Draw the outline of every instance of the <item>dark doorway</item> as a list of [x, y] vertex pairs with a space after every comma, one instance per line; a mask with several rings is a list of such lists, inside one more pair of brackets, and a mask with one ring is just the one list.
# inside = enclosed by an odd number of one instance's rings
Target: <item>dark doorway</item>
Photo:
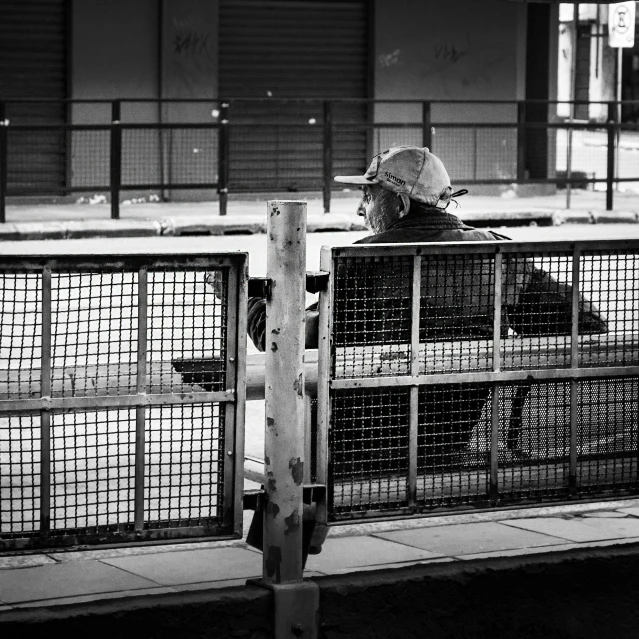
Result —
[[[66, 185], [66, 133], [57, 127], [66, 122], [67, 72], [68, 13], [69, 5], [68, 0], [49, 0], [45, 2], [33, 0], [1, 0], [0, 5], [0, 100], [4, 102], [5, 116], [11, 122], [7, 134], [8, 153], [7, 172], [7, 191], [9, 195], [58, 195], [64, 193]], [[11, 130], [14, 125], [46, 125], [52, 127], [37, 131]]]

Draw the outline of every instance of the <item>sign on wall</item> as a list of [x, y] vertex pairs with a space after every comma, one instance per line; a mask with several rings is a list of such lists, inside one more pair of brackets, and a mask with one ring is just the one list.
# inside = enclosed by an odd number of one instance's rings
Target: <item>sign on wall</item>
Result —
[[635, 2], [632, 1], [617, 3], [609, 5], [609, 18], [608, 22], [609, 32], [609, 46], [613, 48], [628, 48], [634, 46], [635, 28]]

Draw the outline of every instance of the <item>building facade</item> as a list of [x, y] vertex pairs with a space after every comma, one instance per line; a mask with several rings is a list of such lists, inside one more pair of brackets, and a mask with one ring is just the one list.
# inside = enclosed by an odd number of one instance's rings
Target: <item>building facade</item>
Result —
[[[64, 122], [88, 125], [108, 124], [112, 118], [111, 105], [95, 100], [147, 100], [122, 103], [122, 123], [210, 123], [220, 117], [220, 99], [230, 100], [231, 144], [231, 175], [235, 190], [314, 190], [321, 165], [321, 131], [308, 126], [325, 118], [323, 100], [334, 100], [335, 146], [333, 152], [335, 173], [363, 169], [374, 151], [396, 144], [422, 142], [423, 101], [481, 101], [485, 103], [432, 104], [430, 116], [434, 125], [431, 144], [455, 174], [511, 176], [517, 148], [516, 131], [476, 133], [471, 141], [464, 129], [437, 129], [437, 123], [517, 122], [516, 100], [556, 98], [559, 31], [559, 5], [492, 0], [287, 0], [4, 0], [0, 5], [1, 98], [36, 98], [86, 100], [69, 106], [6, 104], [7, 116], [14, 122]], [[107, 148], [99, 145], [100, 132], [87, 132], [13, 145], [12, 154], [32, 153], [9, 169], [9, 183], [33, 181], [33, 153], [37, 154], [42, 192], [56, 188], [66, 191], [96, 181], [96, 174], [108, 170]], [[192, 132], [130, 132], [131, 149], [123, 157], [123, 177], [142, 183], [180, 181], [182, 176], [215, 171], [216, 138]], [[548, 177], [552, 172], [553, 140], [544, 135], [527, 143], [529, 176]], [[528, 109], [529, 121], [547, 121], [548, 109]], [[368, 127], [366, 123], [417, 124], [416, 128]], [[475, 162], [480, 150], [484, 156], [480, 166], [469, 167], [471, 154]], [[160, 100], [208, 100], [212, 102], [156, 102]], [[383, 100], [413, 100], [400, 104]], [[258, 130], [260, 122], [272, 124]]]

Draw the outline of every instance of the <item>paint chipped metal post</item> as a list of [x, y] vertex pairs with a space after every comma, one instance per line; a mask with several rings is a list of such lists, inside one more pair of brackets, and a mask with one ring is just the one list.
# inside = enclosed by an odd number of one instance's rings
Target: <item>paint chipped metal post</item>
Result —
[[268, 201], [267, 275], [271, 282], [271, 295], [267, 299], [265, 385], [265, 490], [263, 564], [263, 584], [273, 589], [275, 609], [275, 635], [278, 639], [286, 637], [316, 637], [319, 590], [314, 582], [303, 582], [303, 497], [305, 434], [304, 360], [305, 335], [306, 203], [299, 201]]

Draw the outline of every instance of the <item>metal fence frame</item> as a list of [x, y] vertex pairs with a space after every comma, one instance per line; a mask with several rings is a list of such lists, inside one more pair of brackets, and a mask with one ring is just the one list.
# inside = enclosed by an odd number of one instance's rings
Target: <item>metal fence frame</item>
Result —
[[[469, 382], [486, 382], [493, 385], [492, 400], [490, 454], [490, 488], [488, 496], [494, 508], [499, 504], [498, 458], [499, 412], [499, 385], [508, 382], [530, 380], [538, 381], [551, 380], [570, 382], [570, 447], [569, 474], [570, 498], [601, 499], [603, 493], [580, 495], [577, 480], [577, 385], [580, 380], [639, 376], [639, 331], [634, 333], [631, 348], [632, 363], [620, 365], [606, 365], [606, 355], [602, 353], [602, 363], [582, 368], [579, 363], [580, 345], [588, 340], [578, 335], [577, 313], [579, 308], [580, 256], [586, 251], [639, 251], [639, 240], [612, 240], [572, 242], [484, 242], [365, 245], [322, 249], [320, 269], [330, 274], [328, 288], [320, 294], [320, 315], [317, 394], [318, 404], [317, 483], [327, 485], [328, 501], [326, 509], [318, 509], [318, 519], [324, 523], [346, 523], [353, 520], [428, 514], [428, 508], [417, 505], [417, 454], [418, 390], [420, 386]], [[328, 433], [331, 426], [331, 399], [333, 390], [371, 388], [408, 388], [410, 392], [409, 463], [407, 494], [408, 508], [383, 512], [377, 510], [336, 517], [332, 511], [333, 481], [329, 459]], [[413, 261], [413, 290], [409, 371], [402, 374], [387, 372], [382, 376], [358, 376], [336, 379], [332, 373], [335, 350], [333, 339], [334, 295], [334, 259], [340, 257], [372, 257], [409, 256]], [[421, 257], [425, 255], [483, 255], [494, 258], [494, 296], [493, 339], [485, 343], [493, 347], [486, 358], [489, 370], [472, 372], [469, 366], [458, 372], [420, 371], [419, 317], [420, 313]], [[521, 349], [540, 347], [540, 338], [502, 338], [501, 333], [501, 280], [502, 260], [509, 255], [521, 253], [531, 254], [536, 251], [549, 253], [566, 251], [572, 255], [572, 323], [570, 337], [569, 366], [551, 366], [539, 369], [503, 370], [505, 357], [501, 349], [506, 340], [518, 344]], [[552, 359], [554, 349], [552, 338], [544, 340]], [[616, 363], [613, 354], [608, 364]]]
[[[42, 333], [41, 337], [40, 382], [33, 389], [34, 369], [28, 370], [30, 397], [17, 397], [9, 389], [22, 383], [21, 374], [12, 383], [10, 371], [4, 373], [6, 389], [0, 396], [0, 417], [9, 414], [39, 414], [41, 450], [40, 469], [40, 509], [39, 528], [34, 532], [0, 534], [0, 550], [56, 547], [83, 544], [116, 544], [186, 539], [195, 537], [240, 538], [242, 533], [242, 511], [244, 432], [246, 346], [245, 342], [248, 258], [244, 253], [209, 254], [185, 254], [167, 256], [146, 254], [126, 255], [24, 255], [0, 256], [0, 271], [40, 275]], [[131, 377], [135, 385], [135, 394], [122, 394], [118, 391], [91, 394], [81, 390], [69, 396], [52, 384], [52, 275], [59, 273], [89, 272], [93, 273], [128, 272], [137, 275], [137, 363]], [[51, 530], [50, 519], [51, 416], [57, 413], [112, 408], [135, 408], [135, 455], [134, 520], [125, 525], [98, 526], [91, 530]], [[145, 427], [145, 408], [153, 406], [184, 406], [219, 402], [220, 411], [224, 410], [226, 424], [219, 454], [224, 457], [224, 489], [221, 521], [204, 525], [153, 527], [146, 526], [144, 515]], [[206, 392], [197, 387], [174, 389], [170, 385], [162, 390], [162, 372], [157, 380], [149, 376], [154, 374], [147, 357], [148, 273], [172, 270], [201, 270], [204, 277], [208, 269], [224, 269], [227, 273], [226, 351], [225, 355], [226, 389]]]
[[[10, 132], [58, 131], [68, 137], [73, 132], [108, 131], [109, 183], [77, 186], [68, 183], [64, 188], [67, 193], [103, 191], [110, 194], [112, 219], [120, 217], [120, 196], [122, 192], [137, 190], [210, 189], [218, 193], [220, 215], [226, 215], [228, 195], [232, 187], [231, 165], [234, 155], [230, 132], [240, 126], [265, 130], [313, 127], [322, 129], [322, 141], [316, 152], [321, 155], [322, 172], [321, 181], [325, 212], [330, 212], [331, 194], [334, 189], [335, 140], [341, 131], [360, 131], [367, 136], [369, 148], [374, 131], [408, 129], [421, 130], [421, 143], [437, 153], [438, 149], [432, 134], [435, 129], [468, 129], [477, 132], [483, 129], [510, 129], [516, 132], [517, 148], [513, 176], [505, 178], [474, 178], [458, 180], [465, 185], [556, 184], [576, 185], [606, 183], [606, 209], [613, 210], [613, 188], [620, 183], [639, 180], [639, 175], [622, 179], [615, 174], [615, 155], [621, 131], [638, 131], [639, 125], [618, 122], [618, 113], [623, 104], [638, 104], [632, 101], [606, 102], [608, 114], [605, 122], [587, 122], [561, 119], [550, 114], [551, 107], [561, 103], [557, 101], [370, 100], [266, 99], [165, 100], [141, 99], [93, 100], [65, 100], [66, 107], [94, 105], [110, 107], [110, 122], [101, 124], [47, 124], [11, 122], [7, 115], [9, 105], [50, 104], [58, 105], [60, 101], [3, 99], [0, 103], [0, 223], [5, 221], [6, 198], [13, 195], [20, 196], [37, 194], [28, 190], [8, 192], [8, 136]], [[122, 183], [122, 134], [128, 130], [150, 130], [158, 133], [185, 130], [215, 131], [217, 138], [217, 173], [204, 181], [166, 181], [164, 174], [158, 182]], [[565, 129], [570, 137], [574, 131], [598, 130], [607, 132], [606, 178], [599, 178], [577, 175], [571, 170], [571, 159], [567, 165], [567, 174], [563, 176], [529, 178], [525, 171], [527, 133], [556, 131]], [[216, 115], [208, 122], [168, 122], [160, 115], [156, 123], [123, 121], [122, 106], [133, 103], [154, 104], [160, 113], [163, 105], [178, 104], [213, 105]], [[323, 115], [320, 122], [306, 123], [267, 119], [253, 120], [233, 115], [237, 105], [252, 104], [315, 105]], [[433, 108], [439, 105], [477, 105], [511, 106], [517, 113], [511, 120], [473, 122], [435, 121], [432, 115]], [[412, 105], [421, 110], [421, 119], [413, 122], [379, 122], [372, 119], [373, 106], [386, 105]], [[369, 114], [368, 119], [360, 122], [339, 119], [335, 114], [338, 105], [367, 105]], [[531, 121], [529, 110], [545, 106], [547, 116], [540, 121]], [[571, 102], [567, 104], [596, 104], [587, 102]]]

